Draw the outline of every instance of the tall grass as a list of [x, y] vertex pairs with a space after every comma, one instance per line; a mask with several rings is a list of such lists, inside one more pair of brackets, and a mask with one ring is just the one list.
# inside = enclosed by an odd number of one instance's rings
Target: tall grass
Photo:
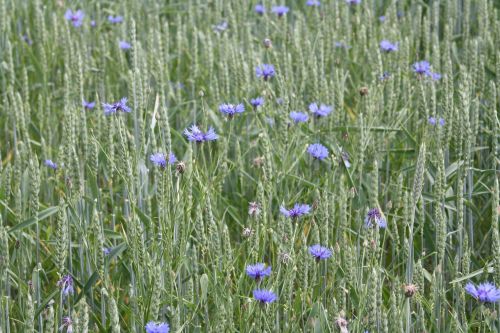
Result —
[[[498, 174], [500, 126], [497, 113], [500, 78], [500, 25], [497, 1], [427, 0], [367, 0], [351, 5], [343, 0], [323, 0], [319, 7], [306, 6], [305, 1], [285, 1], [291, 10], [280, 18], [271, 12], [274, 1], [263, 1], [267, 13], [254, 12], [255, 1], [190, 0], [182, 1], [0, 1], [0, 332], [144, 332], [147, 322], [168, 322], [172, 332], [500, 332], [499, 303], [482, 303], [464, 292], [465, 283], [490, 281], [500, 285], [499, 189]], [[213, 127], [219, 139], [204, 143], [189, 142], [183, 131], [196, 123], [203, 132]], [[246, 266], [260, 262], [272, 266], [272, 274], [257, 283], [246, 274]], [[297, 219], [280, 214], [280, 207], [292, 208], [295, 203], [311, 205], [311, 212]], [[126, 96], [131, 111], [104, 115], [103, 103], [113, 103]], [[271, 289], [278, 298], [265, 306], [253, 298], [253, 289]], [[316, 243], [333, 250], [331, 258], [316, 261], [308, 251]], [[220, 103], [244, 104], [245, 112], [229, 117], [218, 111]], [[160, 168], [150, 160], [151, 154], [176, 154], [178, 161]], [[365, 215], [376, 207], [388, 227], [367, 226]], [[307, 108], [313, 102], [334, 107], [327, 117], [314, 117]], [[427, 60], [440, 79], [415, 72], [412, 63]], [[319, 142], [329, 150], [325, 159], [312, 159], [306, 148]], [[276, 75], [268, 80], [256, 77], [256, 66], [274, 64]], [[64, 18], [68, 9], [84, 11], [81, 27]], [[309, 113], [308, 122], [296, 123], [290, 117], [291, 110]], [[384, 52], [379, 45], [383, 39], [397, 44], [398, 51]], [[62, 278], [72, 277], [74, 292], [65, 292]], [[254, 109], [249, 102], [260, 95], [265, 103]], [[108, 21], [109, 16], [124, 16], [121, 24]], [[83, 100], [97, 103], [92, 110], [81, 105]], [[120, 49], [119, 41], [129, 42], [131, 49]], [[58, 165], [55, 169], [45, 165], [48, 158]]]

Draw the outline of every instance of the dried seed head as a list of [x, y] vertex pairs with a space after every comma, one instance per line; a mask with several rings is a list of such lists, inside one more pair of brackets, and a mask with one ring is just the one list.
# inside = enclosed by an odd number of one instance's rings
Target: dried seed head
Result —
[[245, 227], [242, 232], [243, 237], [248, 238], [252, 236], [253, 236], [254, 232], [254, 230], [249, 227]]
[[184, 162], [183, 161], [179, 161], [176, 166], [176, 170], [179, 174], [183, 174], [185, 171], [186, 166]]
[[264, 161], [264, 157], [262, 156], [260, 157], [256, 157], [253, 161], [253, 165], [256, 167], [261, 167], [263, 165]]
[[269, 48], [267, 49], [272, 48], [272, 42], [269, 38], [265, 38], [263, 41], [263, 43], [264, 47]]
[[414, 284], [408, 284], [403, 286], [403, 289], [406, 297], [409, 297], [407, 298], [414, 296], [414, 295], [418, 290], [418, 286]]
[[348, 322], [344, 317], [345, 315], [344, 311], [341, 311], [338, 316], [335, 322], [336, 324], [339, 328], [341, 333], [346, 333], [348, 332], [347, 328], [348, 324]]
[[292, 260], [292, 258], [290, 254], [285, 252], [281, 252], [279, 256], [280, 261], [284, 264], [287, 264], [291, 262]]
[[365, 96], [368, 95], [369, 92], [368, 87], [361, 87], [359, 90], [359, 92], [361, 96]]
[[260, 208], [258, 203], [254, 202], [250, 202], [249, 204], [249, 208], [248, 213], [250, 216], [255, 217], [259, 215], [260, 213]]

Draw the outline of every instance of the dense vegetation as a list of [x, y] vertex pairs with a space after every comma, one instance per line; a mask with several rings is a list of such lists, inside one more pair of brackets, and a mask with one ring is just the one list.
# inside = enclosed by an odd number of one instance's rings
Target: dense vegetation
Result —
[[297, 332], [500, 332], [500, 262], [498, 156], [499, 123], [497, 113], [500, 78], [500, 26], [496, 1], [450, 0], [435, 1], [389, 0], [256, 1], [244, 0], [122, 1], [0, 0], [0, 333], [31, 332]]

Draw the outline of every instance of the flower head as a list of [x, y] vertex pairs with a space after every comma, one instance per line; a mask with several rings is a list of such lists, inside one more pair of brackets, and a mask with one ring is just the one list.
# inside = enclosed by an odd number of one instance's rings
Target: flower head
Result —
[[146, 333], [168, 333], [170, 329], [169, 324], [165, 322], [158, 322], [149, 321], [145, 326]]
[[379, 16], [379, 18], [378, 18], [380, 22], [385, 22], [386, 18], [386, 16], [382, 15], [383, 16]]
[[197, 125], [193, 125], [189, 128], [184, 129], [184, 135], [186, 136], [189, 141], [193, 141], [201, 143], [202, 142], [208, 141], [212, 141], [217, 140], [218, 136], [213, 128], [214, 127], [209, 127], [208, 131], [205, 133], [200, 130]]
[[443, 76], [439, 73], [435, 72], [429, 72], [427, 76], [431, 78], [434, 81], [439, 81], [442, 77]]
[[258, 289], [254, 289], [253, 294], [254, 298], [262, 304], [265, 304], [274, 302], [277, 298], [276, 294], [269, 290]]
[[258, 108], [258, 107], [263, 105], [264, 101], [264, 98], [262, 97], [258, 97], [254, 99], [251, 99], [250, 103], [254, 109]]
[[245, 110], [244, 105], [240, 103], [240, 104], [235, 105], [231, 104], [223, 104], [219, 105], [219, 111], [230, 117], [232, 117], [236, 114], [239, 113], [243, 113]]
[[257, 78], [261, 78], [261, 77], [266, 81], [275, 76], [275, 69], [273, 65], [269, 64], [263, 64], [261, 65], [256, 67], [255, 71]]
[[260, 207], [258, 203], [256, 202], [250, 202], [249, 205], [248, 214], [251, 216], [258, 216], [260, 213]]
[[380, 43], [380, 47], [382, 51], [389, 53], [390, 52], [398, 51], [398, 44], [396, 43], [394, 44], [387, 40], [382, 40]]
[[307, 122], [308, 118], [309, 118], [307, 114], [302, 112], [297, 112], [293, 111], [289, 113], [292, 120], [296, 123], [303, 122]]
[[115, 24], [123, 22], [123, 16], [115, 16], [109, 15], [108, 17], [108, 21], [113, 24]]
[[49, 159], [46, 159], [44, 162], [46, 166], [54, 170], [57, 170], [58, 167], [56, 163]]
[[255, 12], [258, 14], [263, 15], [265, 13], [265, 9], [264, 5], [260, 4], [257, 4], [254, 8]]
[[312, 6], [319, 7], [321, 3], [320, 2], [319, 0], [307, 0], [306, 3], [307, 6]]
[[302, 216], [308, 214], [310, 210], [310, 206], [306, 204], [300, 204], [296, 203], [293, 208], [292, 208], [288, 210], [284, 207], [282, 205], [280, 208], [280, 212], [285, 216], [294, 219]]
[[249, 265], [246, 267], [246, 271], [247, 275], [258, 282], [259, 281], [264, 277], [269, 276], [270, 276], [271, 272], [271, 266], [266, 266], [266, 265], [262, 263], [258, 263], [254, 265]]
[[93, 27], [97, 26], [96, 25], [96, 21], [95, 20], [91, 20], [90, 22], [90, 26]]
[[433, 126], [436, 125], [436, 118], [431, 116], [430, 118], [429, 116], [428, 123]]
[[381, 228], [385, 228], [387, 227], [387, 223], [385, 218], [382, 213], [378, 208], [373, 208], [368, 211], [368, 212], [365, 218], [365, 226], [367, 227], [371, 227], [376, 225]]
[[468, 282], [465, 287], [465, 291], [472, 296], [478, 300], [482, 302], [490, 302], [492, 303], [500, 301], [500, 290], [492, 283], [488, 282], [482, 283], [476, 286], [470, 282]]
[[120, 39], [119, 44], [120, 49], [125, 50], [129, 50], [131, 48], [131, 44], [125, 41], [121, 40]]
[[95, 106], [95, 102], [92, 102], [84, 100], [82, 102], [82, 106], [86, 109], [90, 110], [94, 108]]
[[381, 81], [385, 81], [389, 79], [391, 75], [389, 72], [385, 71], [379, 78]]
[[335, 47], [338, 48], [349, 49], [350, 47], [349, 45], [344, 42], [340, 41], [338, 41], [334, 43]]
[[311, 103], [309, 106], [309, 108], [310, 112], [314, 114], [317, 117], [324, 117], [331, 113], [331, 112], [333, 109], [332, 107], [324, 104], [321, 104], [319, 107], [317, 103]]
[[322, 160], [326, 158], [327, 158], [329, 153], [327, 148], [319, 143], [314, 143], [316, 144], [312, 144], [307, 148], [307, 152], [315, 159]]
[[62, 293], [64, 296], [68, 296], [70, 294], [74, 294], [73, 279], [71, 275], [65, 275], [57, 282], [57, 286], [61, 288]]
[[102, 250], [104, 255], [107, 256], [111, 253], [111, 249], [106, 247], [103, 247]]
[[[163, 168], [165, 168], [167, 164], [166, 156], [162, 153], [155, 153], [150, 156], [150, 161], [154, 163], [154, 164]], [[176, 163], [177, 161], [175, 154], [171, 153], [169, 155], [168, 164], [172, 165]]]
[[105, 115], [109, 115], [117, 112], [120, 111], [125, 112], [130, 114], [131, 110], [126, 104], [128, 99], [124, 97], [119, 101], [112, 104], [104, 103], [102, 104], [104, 109], [104, 113]]
[[65, 13], [64, 17], [65, 17], [66, 20], [71, 21], [74, 27], [79, 27], [82, 25], [84, 16], [85, 16], [84, 12], [82, 10], [78, 10], [74, 12], [72, 10], [68, 9]]
[[224, 21], [221, 22], [217, 24], [213, 27], [213, 30], [217, 33], [221, 33], [226, 30], [227, 30], [228, 26], [228, 22], [224, 20]]
[[439, 124], [442, 128], [445, 124], [445, 120], [443, 118], [439, 118]]
[[332, 255], [332, 251], [329, 249], [318, 244], [309, 247], [309, 252], [315, 259], [315, 260], [319, 262], [321, 260], [327, 259]]
[[413, 70], [416, 74], [421, 75], [428, 75], [430, 72], [430, 65], [428, 61], [422, 60], [424, 61], [417, 62], [412, 65]]
[[361, 0], [345, 0], [347, 4], [352, 5], [356, 5], [361, 4]]
[[285, 15], [285, 14], [289, 12], [289, 7], [281, 5], [277, 6], [273, 6], [271, 11], [279, 17], [281, 17]]
[[67, 333], [72, 333], [73, 331], [73, 324], [72, 319], [68, 316], [66, 316], [62, 318], [62, 324], [59, 328], [60, 332], [61, 331], [65, 328]]

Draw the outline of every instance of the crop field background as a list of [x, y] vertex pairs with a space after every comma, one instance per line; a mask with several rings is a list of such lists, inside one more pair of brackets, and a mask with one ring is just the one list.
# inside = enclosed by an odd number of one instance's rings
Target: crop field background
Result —
[[498, 115], [500, 76], [500, 2], [487, 0], [308, 0], [258, 1], [242, 0], [124, 1], [0, 0], [0, 333], [35, 332], [157, 332], [500, 332], [500, 259], [498, 166], [500, 125]]

